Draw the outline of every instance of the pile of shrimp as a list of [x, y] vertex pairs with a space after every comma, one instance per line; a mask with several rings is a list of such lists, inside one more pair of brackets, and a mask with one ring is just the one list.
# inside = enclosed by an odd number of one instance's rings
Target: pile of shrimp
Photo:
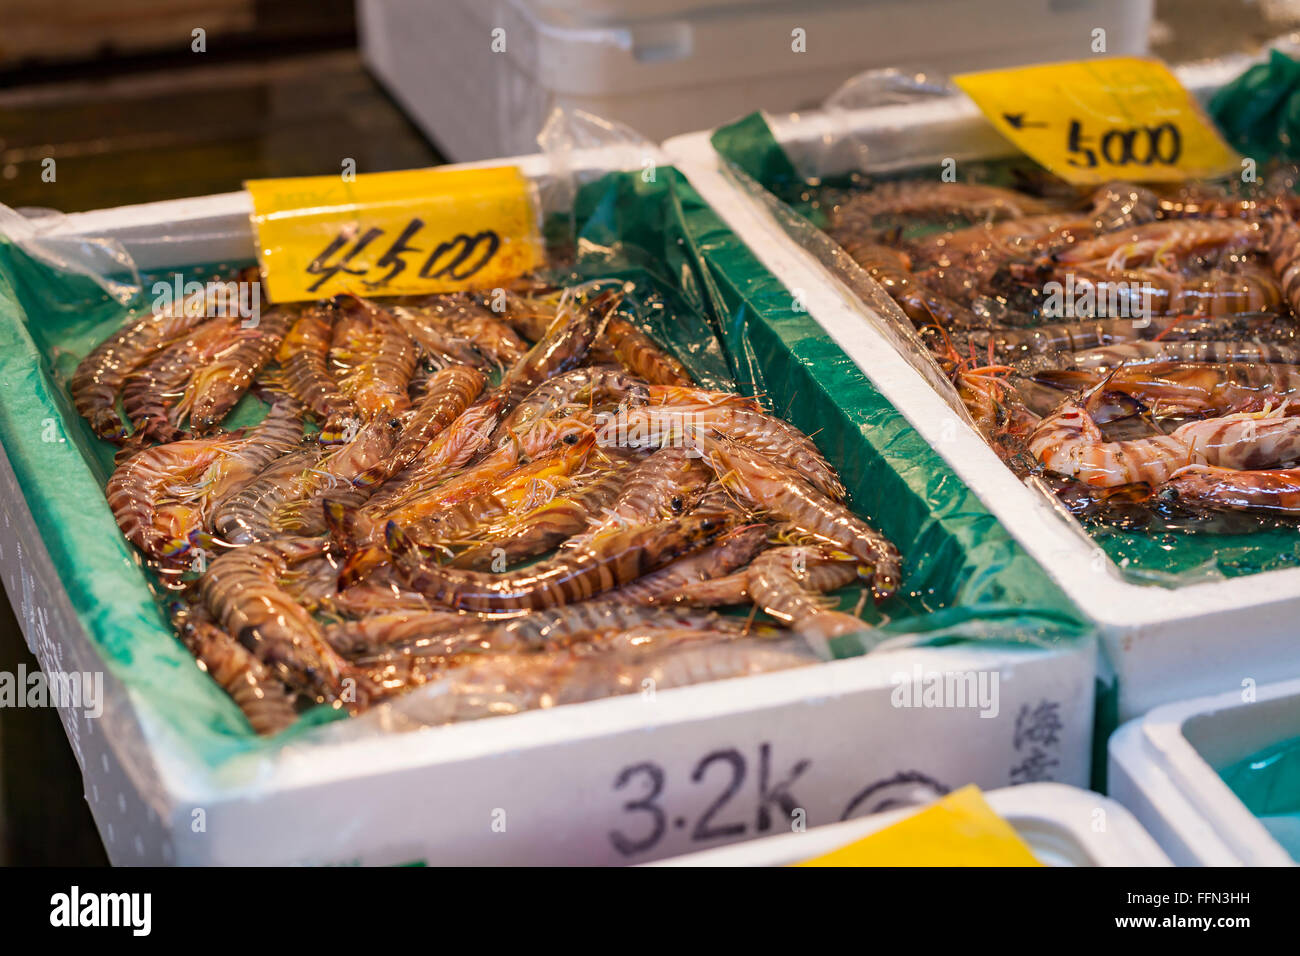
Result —
[[1040, 173], [1023, 190], [971, 183], [890, 182], [840, 198], [831, 211], [831, 236], [893, 299], [950, 377], [976, 426], [1018, 475], [1042, 475], [1075, 512], [1103, 516], [1111, 501], [1206, 517], [1233, 512], [1286, 519], [1300, 517], [1300, 343], [1296, 339], [1300, 302], [1300, 202], [1289, 181], [1262, 185], [1246, 198], [1210, 184], [1190, 184], [1160, 192], [1120, 181], [1082, 192]]
[[[883, 602], [900, 586], [900, 553], [881, 533], [846, 506], [844, 485], [810, 438], [744, 395], [704, 388], [637, 324], [623, 287], [597, 283], [560, 289], [533, 279], [488, 295], [455, 294], [373, 300], [355, 297], [268, 307], [255, 323], [213, 316], [200, 295], [163, 312], [135, 317], [82, 360], [69, 384], [77, 408], [100, 438], [121, 446], [106, 494], [122, 532], [163, 586], [177, 635], [262, 734], [276, 733], [318, 704], [356, 714], [422, 685], [432, 722], [449, 722], [603, 696], [804, 665], [825, 656], [831, 639], [868, 629], [859, 615], [869, 596]], [[270, 406], [257, 425], [226, 429], [226, 416], [250, 393]], [[858, 596], [857, 613], [839, 610], [833, 591]]]

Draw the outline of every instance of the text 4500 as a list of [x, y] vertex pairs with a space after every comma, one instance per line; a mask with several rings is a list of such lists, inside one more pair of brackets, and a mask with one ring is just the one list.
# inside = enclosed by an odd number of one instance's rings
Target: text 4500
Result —
[[[308, 287], [313, 292], [319, 291], [324, 284], [341, 273], [360, 278], [367, 289], [378, 290], [388, 286], [421, 256], [427, 253], [417, 273], [421, 279], [429, 280], [442, 278], [458, 282], [466, 281], [482, 270], [501, 247], [501, 238], [495, 231], [487, 230], [471, 234], [461, 233], [430, 248], [414, 245], [425, 221], [413, 217], [384, 249], [386, 230], [373, 226], [357, 236], [355, 227], [339, 233], [306, 267], [307, 273], [320, 278]], [[371, 255], [381, 249], [385, 251], [371, 262]]]

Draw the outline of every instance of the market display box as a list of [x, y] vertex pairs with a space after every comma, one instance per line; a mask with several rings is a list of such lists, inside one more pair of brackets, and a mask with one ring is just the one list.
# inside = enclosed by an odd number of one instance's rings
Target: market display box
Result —
[[[1121, 804], [1096, 793], [1061, 784], [1036, 783], [993, 791], [984, 795], [990, 808], [1016, 831], [1038, 860], [1045, 865], [1069, 867], [1134, 866], [1170, 866], [1170, 860], [1143, 827]], [[831, 852], [899, 822], [916, 812], [916, 808], [902, 808], [876, 814], [869, 818], [818, 827], [802, 833], [785, 834], [712, 850], [706, 850], [658, 862], [654, 866], [789, 866]]]
[[[346, 720], [304, 720], [275, 738], [261, 739], [170, 633], [135, 555], [121, 538], [101, 493], [113, 450], [91, 438], [58, 380], [122, 312], [84, 279], [50, 282], [50, 268], [3, 244], [0, 272], [0, 497], [0, 569], [30, 645], [47, 673], [102, 675], [96, 707], [65, 698], [59, 709], [84, 775], [88, 799], [113, 863], [306, 864], [611, 864], [640, 862], [786, 830], [796, 815], [811, 827], [922, 799], [971, 782], [987, 789], [1046, 779], [1084, 786], [1089, 781], [1097, 649], [1083, 617], [995, 518], [855, 367], [791, 292], [770, 274], [661, 155], [638, 149], [604, 149], [512, 160], [537, 187], [545, 208], [575, 222], [580, 236], [598, 245], [620, 236], [659, 256], [647, 269], [688, 307], [708, 316], [734, 355], [742, 352], [775, 408], [811, 433], [844, 476], [854, 502], [901, 546], [911, 597], [880, 623], [874, 651], [786, 671], [405, 732], [390, 731], [376, 712]], [[203, 264], [243, 264], [254, 254], [247, 192], [67, 216], [26, 236], [24, 248], [70, 262], [126, 252], [148, 278]], [[957, 684], [988, 692], [959, 703], [946, 688]]]
[[364, 61], [415, 121], [454, 160], [471, 160], [533, 150], [532, 135], [555, 107], [574, 108], [629, 125], [656, 141], [687, 130], [712, 126], [756, 107], [786, 111], [816, 104], [845, 79], [870, 67], [983, 69], [1033, 59], [1043, 61], [1087, 54], [1096, 30], [1104, 30], [1113, 53], [1144, 53], [1153, 0], [983, 0], [918, 0], [846, 4], [832, 0], [793, 2], [661, 0], [595, 4], [568, 0], [360, 0], [357, 14]]
[[[1237, 688], [1243, 683], [1300, 675], [1300, 644], [1295, 639], [1295, 622], [1300, 613], [1300, 567], [1235, 576], [1207, 575], [1200, 581], [1169, 586], [1139, 580], [1116, 564], [1049, 492], [1017, 479], [942, 392], [951, 390], [934, 365], [918, 356], [880, 315], [893, 304], [864, 273], [847, 277], [833, 266], [834, 244], [788, 207], [722, 162], [706, 131], [670, 139], [663, 147], [716, 210], [784, 284], [797, 291], [824, 329], [1094, 622], [1118, 682], [1118, 711], [1123, 720], [1172, 700]], [[886, 174], [938, 164], [947, 157], [959, 163], [1014, 155], [1015, 151], [965, 96], [939, 96], [898, 105], [861, 109], [830, 109], [787, 117], [766, 117], [772, 140], [801, 176], [814, 178], [857, 170]], [[1186, 88], [1203, 98], [1240, 73], [1253, 61], [1243, 56], [1176, 69]], [[758, 148], [745, 159], [754, 173], [769, 156]]]
[[1300, 681], [1291, 680], [1162, 706], [1120, 728], [1109, 741], [1109, 775], [1111, 796], [1129, 808], [1178, 865], [1223, 866], [1293, 866], [1300, 851], [1300, 790], [1296, 785], [1300, 744]]

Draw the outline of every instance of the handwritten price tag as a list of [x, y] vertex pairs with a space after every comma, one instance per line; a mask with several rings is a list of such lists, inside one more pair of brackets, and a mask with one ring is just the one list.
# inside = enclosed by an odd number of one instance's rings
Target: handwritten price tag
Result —
[[348, 183], [338, 176], [286, 178], [250, 181], [245, 184], [252, 196], [260, 262], [272, 301], [281, 302], [322, 299], [345, 291], [374, 296], [456, 291], [500, 285], [542, 265], [544, 258], [537, 204], [532, 186], [515, 166], [476, 169], [427, 169], [358, 175]]
[[1165, 65], [1153, 59], [1128, 57], [1070, 62], [958, 75], [953, 81], [971, 97], [1000, 132], [1033, 159], [1072, 184], [1093, 184], [1115, 179], [1144, 182], [1170, 182], [1220, 176], [1240, 169], [1240, 158], [1222, 139], [1198, 104]]

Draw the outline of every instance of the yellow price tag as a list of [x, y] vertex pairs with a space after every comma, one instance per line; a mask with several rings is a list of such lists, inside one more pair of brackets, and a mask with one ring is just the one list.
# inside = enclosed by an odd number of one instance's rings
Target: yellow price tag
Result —
[[1240, 158], [1222, 139], [1197, 102], [1163, 63], [1148, 58], [1125, 57], [1079, 61], [965, 74], [953, 79], [976, 103], [998, 130], [1022, 151], [1060, 177], [1074, 184], [1093, 184], [1115, 179], [1143, 182], [1171, 182], [1224, 175], [1240, 168]]
[[1012, 827], [995, 813], [975, 786], [966, 786], [899, 822], [844, 847], [796, 865], [847, 867], [876, 866], [1042, 866]]
[[533, 187], [515, 166], [469, 169], [426, 169], [358, 175], [350, 182], [337, 175], [248, 181], [246, 187], [252, 196], [260, 262], [273, 302], [322, 299], [347, 291], [371, 296], [455, 291], [501, 285], [541, 265], [544, 260], [538, 205]]

